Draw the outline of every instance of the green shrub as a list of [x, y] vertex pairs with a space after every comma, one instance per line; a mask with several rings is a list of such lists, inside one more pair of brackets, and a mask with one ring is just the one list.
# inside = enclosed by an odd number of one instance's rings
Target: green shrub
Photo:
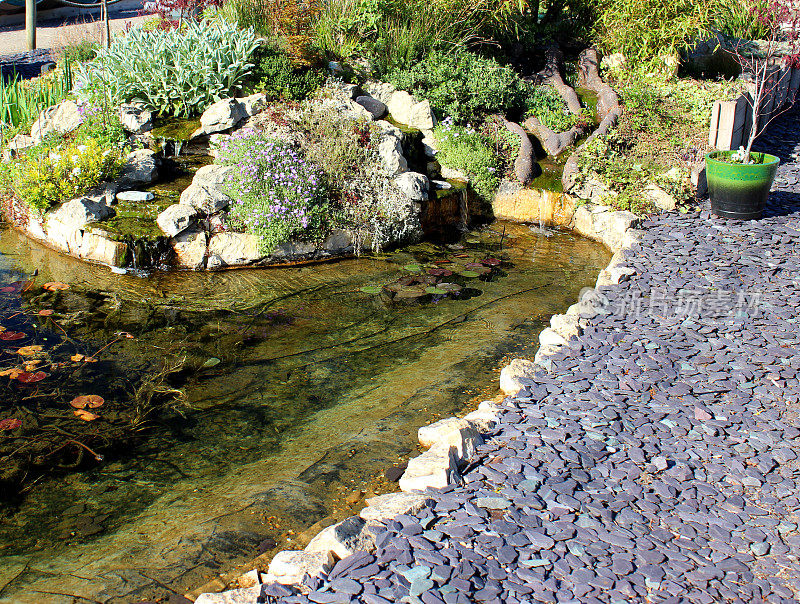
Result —
[[218, 163], [237, 167], [225, 189], [233, 200], [229, 216], [233, 224], [259, 237], [262, 253], [269, 254], [280, 244], [297, 237], [319, 237], [328, 216], [327, 192], [323, 175], [319, 169], [299, 153], [297, 149], [281, 141], [270, 138], [263, 133], [252, 130], [243, 130], [234, 134], [219, 146]]
[[525, 105], [530, 86], [510, 68], [501, 66], [495, 59], [482, 57], [459, 47], [451, 52], [434, 51], [413, 67], [406, 69], [396, 69], [389, 73], [388, 79], [396, 88], [409, 91], [422, 98], [428, 99], [439, 115], [449, 116], [459, 123], [494, 112], [504, 112], [508, 109], [521, 109]]
[[535, 116], [541, 124], [556, 132], [564, 132], [569, 130], [574, 126], [580, 123], [587, 123], [591, 121], [591, 115], [585, 109], [579, 116], [570, 112], [565, 102], [557, 90], [549, 86], [532, 87], [526, 102], [528, 116]]
[[84, 143], [74, 142], [53, 147], [43, 145], [27, 150], [10, 163], [7, 171], [3, 171], [3, 184], [15, 192], [18, 197], [31, 208], [43, 211], [54, 205], [79, 196], [104, 181], [115, 178], [121, 167], [122, 161], [118, 146], [114, 147], [105, 146], [95, 139], [88, 139]]
[[107, 92], [114, 102], [138, 100], [162, 115], [190, 116], [201, 113], [211, 103], [231, 95], [252, 69], [251, 57], [260, 44], [253, 29], [238, 29], [235, 24], [221, 21], [215, 23], [187, 21], [180, 29], [146, 31], [140, 27], [135, 27], [122, 36], [115, 38], [109, 49], [85, 66], [81, 65], [82, 93], [89, 95]]
[[499, 185], [500, 179], [500, 162], [489, 140], [468, 126], [461, 126], [456, 124], [450, 119], [444, 119], [434, 130], [438, 161], [444, 166], [462, 171], [469, 176], [472, 189], [484, 200], [491, 200]]
[[630, 64], [641, 63], [652, 63], [667, 58], [675, 62], [672, 67], [676, 67], [678, 54], [691, 41], [710, 30], [714, 13], [713, 2], [692, 0], [600, 0], [600, 9], [596, 28], [602, 50], [608, 53], [623, 52]]
[[255, 57], [255, 66], [252, 73], [252, 79], [256, 82], [255, 89], [262, 91], [273, 99], [296, 100], [303, 100], [325, 83], [325, 76], [321, 71], [307, 66], [296, 66], [288, 56], [271, 49], [265, 49], [258, 52]]
[[99, 45], [95, 42], [84, 40], [61, 49], [59, 63], [73, 63], [90, 61], [95, 58], [99, 49]]

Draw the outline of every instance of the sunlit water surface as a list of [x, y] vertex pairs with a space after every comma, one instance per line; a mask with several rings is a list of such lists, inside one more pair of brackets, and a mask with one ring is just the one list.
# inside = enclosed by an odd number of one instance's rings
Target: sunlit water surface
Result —
[[[38, 483], [0, 526], [0, 603], [134, 602], [189, 590], [257, 555], [258, 544], [269, 538], [285, 542], [286, 530], [301, 531], [324, 517], [341, 512], [343, 497], [416, 450], [415, 433], [420, 425], [463, 411], [466, 405], [497, 394], [497, 372], [505, 356], [533, 356], [538, 333], [553, 314], [564, 311], [607, 263], [610, 253], [599, 244], [561, 232], [538, 233], [523, 225], [496, 223], [487, 230], [469, 235], [463, 250], [424, 244], [382, 256], [283, 269], [157, 274], [144, 278], [117, 274], [54, 253], [8, 230], [0, 232], [0, 281], [9, 282], [38, 271], [37, 282], [64, 281], [82, 310], [71, 320], [70, 336], [101, 341], [122, 329], [136, 336], [114, 346], [118, 361], [134, 365], [155, 350], [178, 349], [194, 367], [213, 357], [222, 363], [193, 373], [183, 385], [190, 408], [153, 424], [134, 448], [114, 452], [94, 468]], [[362, 286], [386, 284], [407, 273], [406, 264], [450, 258], [457, 254], [468, 258], [501, 257], [506, 260], [490, 281], [471, 279], [463, 297], [397, 305], [359, 291]]]

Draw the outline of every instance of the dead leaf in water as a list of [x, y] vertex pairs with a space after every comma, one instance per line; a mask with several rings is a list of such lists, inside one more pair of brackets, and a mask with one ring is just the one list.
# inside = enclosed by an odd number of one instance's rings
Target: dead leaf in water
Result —
[[25, 346], [18, 349], [17, 353], [23, 356], [32, 356], [42, 351], [44, 348], [40, 345], [31, 345], [29, 346]]
[[82, 395], [74, 398], [70, 403], [71, 406], [77, 409], [84, 409], [85, 407], [94, 408], [98, 408], [104, 404], [104, 399], [98, 395]]
[[0, 430], [13, 430], [21, 426], [22, 426], [22, 420], [15, 418], [7, 418], [0, 421]]
[[23, 339], [27, 336], [22, 332], [4, 331], [0, 333], [0, 340], [7, 341], [14, 341]]
[[69, 285], [64, 283], [58, 282], [48, 282], [42, 285], [45, 290], [50, 291], [56, 291], [65, 290], [69, 289]]
[[55, 312], [51, 309], [43, 309], [38, 312], [38, 315], [45, 317], [50, 316]]
[[77, 409], [72, 413], [77, 417], [85, 421], [92, 421], [96, 420], [100, 418], [100, 416], [91, 412], [87, 411], [83, 409]]
[[17, 375], [22, 372], [19, 368], [15, 367], [0, 371], [0, 376], [4, 377], [7, 376], [11, 379], [16, 379]]

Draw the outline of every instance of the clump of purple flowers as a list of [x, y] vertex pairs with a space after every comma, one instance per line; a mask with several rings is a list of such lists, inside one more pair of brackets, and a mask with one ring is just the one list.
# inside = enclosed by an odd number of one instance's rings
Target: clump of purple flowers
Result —
[[327, 216], [327, 190], [322, 172], [304, 157], [297, 149], [286, 143], [269, 137], [250, 128], [237, 132], [221, 143], [218, 152], [218, 162], [235, 168], [226, 184], [226, 191], [233, 200], [230, 217], [248, 232], [258, 235], [261, 240], [263, 253], [270, 253], [280, 244], [303, 233], [318, 230]]

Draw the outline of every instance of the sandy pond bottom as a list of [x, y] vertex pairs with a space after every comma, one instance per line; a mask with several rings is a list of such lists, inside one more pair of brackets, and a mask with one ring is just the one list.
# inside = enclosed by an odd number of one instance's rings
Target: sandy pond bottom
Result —
[[[563, 312], [608, 262], [609, 252], [599, 244], [561, 232], [543, 233], [523, 225], [495, 223], [489, 229], [468, 235], [461, 249], [423, 244], [382, 256], [293, 268], [202, 273], [155, 274], [147, 278], [119, 275], [58, 255], [7, 230], [0, 232], [0, 281], [8, 282], [38, 270], [37, 282], [53, 280], [71, 284], [70, 295], [82, 300], [82, 310], [69, 320], [74, 337], [101, 340], [122, 329], [137, 336], [118, 345], [117, 356], [134, 363], [157, 350], [177, 347], [196, 368], [212, 356], [222, 363], [193, 373], [183, 385], [189, 405], [185, 412], [154, 423], [133, 448], [111, 454], [94, 468], [37, 483], [20, 505], [0, 518], [0, 603], [135, 602], [189, 590], [257, 555], [258, 544], [268, 538], [280, 540], [288, 529], [300, 531], [334, 512], [342, 497], [415, 450], [417, 427], [460, 411], [468, 401], [497, 394], [497, 370], [505, 356], [533, 356], [537, 335], [554, 313]], [[360, 291], [361, 287], [389, 283], [408, 273], [406, 265], [456, 257], [461, 263], [491, 256], [506, 259], [490, 278], [470, 278], [460, 297], [396, 304]]]

